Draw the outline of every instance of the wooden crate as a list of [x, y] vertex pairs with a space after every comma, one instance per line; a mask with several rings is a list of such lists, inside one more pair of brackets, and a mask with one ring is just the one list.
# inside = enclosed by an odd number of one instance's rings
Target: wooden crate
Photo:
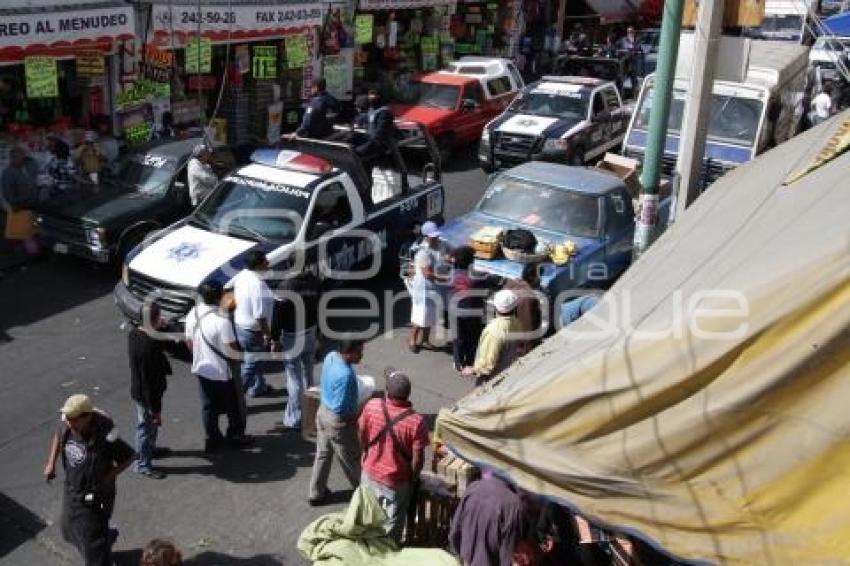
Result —
[[[732, 27], [753, 27], [761, 25], [765, 14], [765, 0], [726, 0], [723, 21], [723, 27], [727, 28]], [[687, 27], [695, 27], [698, 14], [698, 0], [687, 0], [684, 8], [683, 21], [683, 25]]]
[[423, 471], [420, 477], [420, 487], [414, 512], [408, 514], [405, 535], [405, 545], [410, 546], [445, 548], [448, 544], [448, 537], [452, 519], [459, 502], [456, 492], [456, 487], [434, 473]]

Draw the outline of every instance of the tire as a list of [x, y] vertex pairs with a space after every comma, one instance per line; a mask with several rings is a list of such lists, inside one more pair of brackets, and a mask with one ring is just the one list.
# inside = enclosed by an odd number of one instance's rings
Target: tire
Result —
[[568, 165], [575, 166], [584, 166], [585, 162], [584, 158], [585, 150], [582, 146], [578, 146], [571, 155], [568, 160]]

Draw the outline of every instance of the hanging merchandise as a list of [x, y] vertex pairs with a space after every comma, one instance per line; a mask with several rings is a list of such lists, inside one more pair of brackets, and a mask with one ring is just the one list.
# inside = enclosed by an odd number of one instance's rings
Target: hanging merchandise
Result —
[[146, 44], [144, 48], [144, 58], [141, 66], [142, 76], [147, 79], [158, 82], [169, 83], [171, 78], [171, 72], [173, 65], [173, 54], [169, 51], [161, 50], [150, 44]]
[[325, 25], [322, 32], [323, 55], [337, 55], [345, 42], [344, 31], [341, 20], [341, 16], [339, 8], [333, 9], [329, 6]]
[[25, 57], [25, 69], [26, 91], [28, 98], [49, 98], [58, 97], [58, 74], [56, 60], [51, 57], [38, 57]]
[[286, 66], [289, 68], [301, 68], [306, 64], [309, 58], [307, 43], [307, 37], [303, 35], [298, 35], [294, 36], [290, 36], [285, 39], [285, 46]]
[[211, 73], [211, 64], [212, 52], [210, 39], [196, 37], [187, 41], [185, 51], [185, 71], [190, 74], [207, 73]]
[[277, 102], [267, 107], [268, 108], [267, 143], [273, 144], [280, 140], [283, 114], [283, 102]]
[[277, 78], [277, 47], [273, 46], [253, 46], [252, 77], [259, 79], [273, 79]]
[[370, 13], [366, 14], [358, 14], [355, 19], [355, 43], [359, 45], [371, 44], [373, 40], [373, 30], [374, 18], [373, 14]]
[[247, 45], [240, 45], [235, 47], [235, 63], [239, 73], [244, 74], [248, 73], [251, 67], [250, 60], [250, 47]]

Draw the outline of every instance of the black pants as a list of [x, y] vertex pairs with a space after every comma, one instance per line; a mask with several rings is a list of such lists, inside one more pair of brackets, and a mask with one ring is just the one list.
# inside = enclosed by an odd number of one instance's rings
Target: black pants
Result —
[[61, 524], [61, 531], [64, 539], [76, 547], [84, 559], [86, 566], [112, 566], [111, 549], [113, 541], [109, 531], [109, 522], [114, 507], [115, 493], [111, 492], [102, 496], [102, 501], [95, 507], [86, 506], [79, 501], [79, 496], [66, 492], [64, 497]]
[[207, 440], [218, 441], [223, 438], [219, 426], [219, 416], [223, 413], [227, 415], [228, 420], [227, 437], [232, 438], [244, 435], [246, 423], [239, 404], [233, 381], [215, 381], [197, 375], [200, 388], [202, 404], [202, 420]]
[[455, 320], [456, 336], [453, 342], [453, 356], [455, 366], [461, 368], [473, 365], [478, 343], [483, 327], [480, 316], [472, 316], [470, 317], [457, 317]]

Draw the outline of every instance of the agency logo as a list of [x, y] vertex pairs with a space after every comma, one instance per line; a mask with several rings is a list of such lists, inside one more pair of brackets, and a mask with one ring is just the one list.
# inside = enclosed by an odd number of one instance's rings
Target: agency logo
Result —
[[182, 262], [188, 260], [198, 258], [203, 249], [201, 243], [183, 242], [169, 249], [168, 252], [168, 259], [178, 262]]

